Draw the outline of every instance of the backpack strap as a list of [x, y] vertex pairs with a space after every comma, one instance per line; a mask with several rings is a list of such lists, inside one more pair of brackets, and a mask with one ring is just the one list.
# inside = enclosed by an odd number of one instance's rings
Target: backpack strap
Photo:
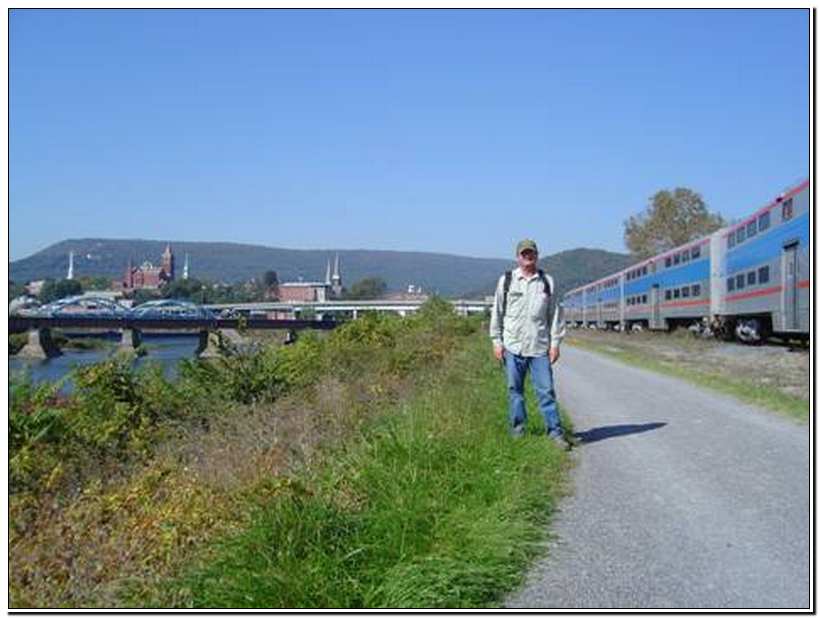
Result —
[[538, 275], [539, 279], [543, 282], [544, 286], [544, 293], [551, 295], [551, 287], [547, 278], [543, 270], [538, 268]]
[[538, 269], [538, 276], [544, 284], [544, 294], [548, 294], [549, 298], [546, 315], [547, 327], [551, 333], [554, 299], [549, 281], [542, 269]]
[[508, 293], [510, 288], [512, 276], [512, 270], [506, 270], [504, 276], [503, 289], [502, 304], [502, 308], [501, 312], [499, 316], [499, 323], [501, 335], [503, 332], [503, 322], [507, 308]]

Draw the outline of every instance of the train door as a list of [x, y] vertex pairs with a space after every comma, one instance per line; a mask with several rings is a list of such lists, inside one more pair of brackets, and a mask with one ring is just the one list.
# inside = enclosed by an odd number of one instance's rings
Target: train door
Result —
[[782, 282], [783, 288], [782, 292], [783, 326], [783, 330], [797, 330], [799, 327], [798, 302], [797, 286], [798, 278], [798, 241], [787, 245], [783, 248], [782, 265]]
[[657, 329], [661, 328], [660, 311], [660, 292], [658, 284], [653, 284], [650, 290], [651, 316], [650, 321], [650, 328]]

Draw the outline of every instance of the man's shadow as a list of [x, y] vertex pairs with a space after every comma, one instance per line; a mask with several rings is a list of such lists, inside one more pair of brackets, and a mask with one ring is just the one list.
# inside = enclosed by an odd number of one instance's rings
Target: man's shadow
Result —
[[655, 430], [665, 426], [668, 423], [662, 422], [654, 422], [642, 424], [628, 424], [603, 426], [580, 432], [576, 432], [572, 435], [579, 444], [585, 444], [595, 442], [609, 438]]

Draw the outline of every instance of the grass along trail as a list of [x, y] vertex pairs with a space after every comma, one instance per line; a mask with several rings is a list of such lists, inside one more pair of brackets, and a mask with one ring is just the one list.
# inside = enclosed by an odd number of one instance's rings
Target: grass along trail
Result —
[[485, 336], [477, 333], [446, 371], [435, 377], [420, 396], [396, 406], [364, 431], [360, 439], [332, 450], [321, 469], [278, 486], [273, 498], [258, 506], [248, 529], [213, 546], [199, 561], [163, 589], [157, 603], [196, 607], [469, 607], [494, 606], [521, 581], [530, 560], [542, 551], [545, 526], [562, 490], [569, 458], [544, 438], [542, 429], [517, 442], [508, 437], [505, 421], [506, 398], [503, 377], [492, 357]]

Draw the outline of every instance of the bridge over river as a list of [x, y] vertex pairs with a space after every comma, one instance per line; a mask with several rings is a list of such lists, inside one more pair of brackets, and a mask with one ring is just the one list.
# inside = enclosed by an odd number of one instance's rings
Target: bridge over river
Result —
[[[341, 322], [335, 318], [341, 315], [355, 319], [364, 311], [395, 312], [402, 316], [416, 311], [424, 304], [421, 300], [401, 301], [347, 301], [291, 303], [264, 302], [223, 304], [202, 306], [187, 302], [169, 300], [151, 301], [130, 309], [108, 298], [79, 296], [65, 299], [41, 307], [21, 309], [9, 316], [9, 333], [29, 332], [28, 342], [17, 354], [30, 358], [47, 358], [60, 353], [51, 336], [51, 328], [91, 329], [106, 331], [117, 330], [122, 332], [121, 347], [125, 349], [137, 349], [141, 343], [141, 335], [144, 330], [181, 331], [199, 332], [201, 341], [198, 354], [205, 357], [219, 354], [225, 340], [240, 341], [238, 329], [286, 330], [291, 341], [295, 332], [304, 329], [327, 330], [334, 328]], [[490, 305], [487, 301], [450, 301], [460, 315], [486, 311]], [[316, 317], [311, 319], [302, 319], [307, 313]]]

